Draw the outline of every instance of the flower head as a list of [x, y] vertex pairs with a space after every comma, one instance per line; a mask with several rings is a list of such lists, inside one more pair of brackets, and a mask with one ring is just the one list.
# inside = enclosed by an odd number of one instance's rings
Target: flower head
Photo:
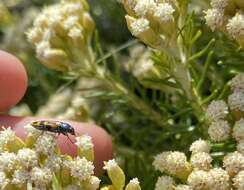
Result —
[[235, 39], [237, 39], [244, 36], [244, 15], [242, 14], [237, 13], [235, 16], [228, 21], [227, 28], [228, 33]]
[[0, 171], [0, 189], [5, 189], [6, 186], [10, 183], [10, 179], [7, 178], [6, 174], [2, 171]]
[[20, 149], [17, 154], [17, 159], [21, 166], [25, 168], [28, 168], [36, 166], [38, 162], [38, 158], [37, 154], [34, 150], [27, 148], [22, 148], [24, 149]]
[[244, 155], [244, 140], [242, 140], [237, 143], [237, 147], [236, 148], [238, 152]]
[[209, 9], [204, 13], [206, 14], [205, 17], [206, 23], [211, 29], [213, 31], [217, 29], [221, 28], [224, 22], [224, 12], [218, 9]]
[[227, 7], [229, 0], [211, 0], [211, 3], [210, 3], [212, 7], [216, 9], [220, 9], [220, 10], [225, 8], [226, 7]]
[[25, 184], [30, 177], [30, 173], [27, 170], [23, 169], [18, 169], [16, 170], [15, 170], [13, 174], [11, 183], [16, 185], [17, 186], [21, 187], [21, 186]]
[[91, 137], [87, 135], [81, 135], [83, 136], [76, 137], [76, 143], [74, 144], [78, 145], [76, 146], [82, 149], [83, 150], [87, 150], [92, 149], [94, 145], [93, 145]]
[[135, 19], [131, 24], [131, 29], [132, 35], [137, 36], [146, 31], [150, 29], [149, 21], [147, 19], [143, 18], [138, 18], [140, 19]]
[[244, 189], [244, 171], [240, 171], [233, 179], [233, 185], [236, 189], [240, 190]]
[[168, 176], [162, 176], [160, 177], [159, 177], [157, 181], [155, 186], [155, 190], [174, 190], [175, 183], [173, 179], [174, 178], [172, 178]]
[[171, 4], [167, 3], [159, 3], [155, 9], [154, 14], [154, 15], [158, 20], [162, 22], [166, 22], [173, 21], [174, 19], [173, 14], [175, 11], [175, 10]]
[[[86, 53], [89, 45], [94, 28], [94, 22], [88, 12], [88, 6], [85, 0], [81, 1], [61, 1], [60, 3], [49, 6], [43, 9], [41, 13], [37, 17], [34, 22], [34, 25], [27, 33], [28, 40], [36, 47], [36, 51], [37, 57], [44, 65], [52, 69], [63, 71], [68, 71], [78, 66], [73, 63], [82, 60], [74, 60], [69, 59], [73, 56], [71, 52], [80, 50], [81, 56], [85, 60], [91, 57]], [[69, 44], [68, 41], [72, 41], [74, 43], [68, 48], [73, 50], [67, 52], [67, 47], [64, 46], [64, 44]], [[81, 64], [81, 67], [86, 67], [86, 64]]]
[[209, 170], [211, 168], [212, 156], [211, 158], [210, 154], [203, 152], [198, 152], [200, 153], [196, 153], [191, 156], [191, 160], [190, 161], [192, 165], [195, 168], [193, 169], [205, 170]]
[[15, 134], [13, 130], [12, 131], [10, 127], [6, 128], [1, 127], [4, 129], [0, 132], [0, 151], [4, 151], [3, 150], [8, 143], [10, 143], [10, 142], [15, 140]]
[[210, 188], [213, 183], [213, 180], [211, 176], [208, 172], [200, 170], [196, 170], [192, 172], [189, 176], [187, 180], [188, 184], [195, 190], [211, 189]]
[[232, 91], [235, 91], [233, 92], [238, 91], [236, 92], [240, 91], [244, 91], [244, 75], [243, 73], [239, 73], [241, 74], [238, 74], [233, 78], [232, 79], [230, 82], [230, 84]]
[[222, 100], [218, 100], [216, 101], [212, 101], [208, 107], [206, 111], [206, 118], [211, 121], [215, 121], [221, 119], [225, 119], [226, 115], [227, 117], [228, 111], [228, 107], [226, 103], [224, 103], [226, 102]]
[[3, 170], [8, 171], [12, 171], [14, 168], [15, 170], [15, 168], [17, 164], [17, 157], [15, 153], [3, 152], [0, 155], [0, 169]]
[[211, 175], [213, 182], [212, 186], [211, 187], [212, 189], [225, 190], [229, 190], [230, 188], [230, 178], [227, 172], [221, 168], [214, 168], [209, 171], [210, 176]]
[[208, 142], [204, 140], [200, 139], [198, 140], [193, 142], [191, 146], [190, 145], [190, 150], [192, 153], [193, 154], [200, 152], [202, 152], [209, 153], [210, 151], [210, 146]]
[[235, 92], [228, 97], [228, 103], [230, 107], [231, 110], [236, 111], [244, 111], [244, 92], [240, 91], [236, 92]]
[[227, 121], [223, 120], [219, 120], [212, 122], [212, 123], [209, 128], [208, 131], [208, 133], [211, 139], [212, 140], [216, 142], [219, 142], [227, 140], [230, 136], [230, 134], [231, 130], [229, 125]]
[[142, 17], [147, 15], [148, 14], [152, 14], [156, 7], [156, 2], [155, 4], [154, 0], [139, 0], [141, 1], [137, 1], [136, 6], [135, 4], [134, 10], [137, 15], [138, 16], [142, 16]]
[[45, 187], [50, 183], [52, 179], [52, 175], [51, 171], [47, 168], [43, 168], [35, 167], [31, 170], [30, 178], [31, 176], [31, 181], [38, 187]]
[[84, 158], [80, 158], [78, 157], [71, 161], [70, 160], [70, 165], [71, 175], [76, 178], [77, 178], [82, 181], [86, 180], [87, 179], [92, 175], [94, 174], [94, 167], [92, 163], [93, 162], [88, 161]]
[[53, 134], [45, 133], [44, 134], [38, 137], [35, 143], [35, 148], [37, 153], [41, 153], [46, 155], [50, 155], [50, 154], [54, 153], [56, 146], [56, 140], [54, 135]]
[[235, 122], [233, 129], [232, 135], [235, 140], [239, 141], [244, 140], [244, 119], [240, 119], [239, 121]]
[[234, 153], [229, 153], [224, 157], [223, 161], [223, 165], [226, 170], [230, 176], [234, 176], [235, 175], [240, 171], [244, 169], [244, 157], [241, 153], [237, 152], [232, 152]]

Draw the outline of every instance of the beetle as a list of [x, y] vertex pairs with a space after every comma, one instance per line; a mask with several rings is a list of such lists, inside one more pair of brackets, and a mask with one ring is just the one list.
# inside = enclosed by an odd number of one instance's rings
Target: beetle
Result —
[[73, 127], [69, 124], [64, 122], [56, 121], [49, 121], [43, 120], [41, 121], [32, 121], [30, 125], [39, 130], [44, 131], [56, 133], [59, 135], [62, 134], [68, 137], [69, 138], [68, 134], [74, 135], [75, 137], [75, 131]]

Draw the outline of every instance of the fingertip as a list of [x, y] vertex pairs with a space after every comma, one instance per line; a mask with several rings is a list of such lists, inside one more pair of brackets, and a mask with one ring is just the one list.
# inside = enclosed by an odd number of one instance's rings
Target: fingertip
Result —
[[19, 102], [23, 96], [27, 88], [27, 74], [25, 69], [23, 65], [20, 60], [19, 60], [14, 56], [4, 51], [0, 51], [0, 102], [0, 112], [5, 111], [12, 106], [13, 106]]

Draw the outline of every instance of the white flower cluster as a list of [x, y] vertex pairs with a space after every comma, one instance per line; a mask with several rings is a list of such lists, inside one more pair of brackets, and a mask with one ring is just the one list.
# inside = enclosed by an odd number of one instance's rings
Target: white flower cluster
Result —
[[214, 31], [214, 30], [218, 30], [226, 32], [234, 39], [239, 43], [244, 46], [244, 14], [242, 13], [244, 9], [244, 5], [242, 1], [236, 0], [235, 1], [231, 0], [211, 0], [211, 9], [208, 9], [205, 13], [205, 19], [208, 26]]
[[[94, 30], [94, 22], [90, 15], [88, 11], [88, 6], [85, 0], [79, 1], [61, 1], [60, 3], [50, 6], [46, 7], [37, 17], [34, 22], [34, 26], [27, 33], [28, 40], [34, 45], [35, 45], [37, 58], [45, 65], [50, 68], [61, 71], [68, 71], [77, 67], [77, 63], [74, 63], [74, 58], [78, 58], [76, 59], [79, 60], [85, 59], [88, 55], [88, 48], [93, 30]], [[79, 54], [76, 52], [79, 51]]]
[[[230, 190], [231, 188], [231, 173], [234, 169], [236, 173], [241, 170], [241, 163], [243, 166], [243, 158], [239, 158], [239, 160], [234, 160], [236, 157], [233, 155], [227, 155], [224, 160], [224, 167], [226, 170], [220, 167], [214, 169], [211, 164], [212, 158], [210, 155], [210, 146], [208, 142], [200, 139], [192, 143], [190, 150], [192, 153], [189, 164], [187, 161], [187, 157], [182, 153], [176, 152], [164, 152], [156, 156], [153, 164], [156, 169], [167, 174], [171, 175], [172, 177], [167, 176], [163, 176], [159, 177], [157, 182], [155, 186], [155, 190], [207, 190], [217, 190], [215, 189], [224, 190]], [[173, 161], [176, 166], [181, 166], [185, 165], [184, 170], [179, 170], [176, 172], [175, 168], [172, 168]], [[181, 180], [186, 182], [186, 184], [177, 184], [174, 178], [180, 178]], [[233, 180], [241, 183], [242, 176], [237, 175]], [[175, 162], [177, 159], [178, 163]], [[235, 185], [235, 181], [233, 184]], [[241, 157], [240, 155], [237, 156]]]
[[155, 48], [160, 48], [161, 43], [162, 43], [164, 38], [169, 36], [173, 36], [173, 30], [176, 26], [176, 22], [177, 16], [176, 10], [177, 2], [175, 1], [168, 1], [146, 0], [139, 0], [141, 1], [133, 0], [122, 0], [121, 2], [124, 6], [127, 12], [126, 19], [128, 27], [132, 34], [137, 37], [145, 43]]
[[[51, 188], [54, 175], [62, 175], [66, 174], [65, 178], [69, 179], [73, 178], [73, 181], [78, 180], [77, 187], [87, 190], [95, 190], [99, 188], [100, 180], [94, 176], [94, 167], [92, 162], [83, 157], [78, 156], [72, 159], [71, 157], [63, 156], [57, 150], [57, 145], [55, 137], [49, 133], [44, 132], [44, 133], [37, 136], [33, 136], [33, 131], [30, 130], [31, 135], [27, 135], [26, 144], [19, 139], [10, 128], [8, 128], [0, 132], [0, 147], [3, 147], [0, 151], [0, 189], [9, 189], [13, 186], [24, 189], [31, 185], [33, 189], [49, 189]], [[86, 135], [77, 137], [78, 150], [80, 146], [84, 149], [93, 149], [93, 145], [89, 136]], [[62, 185], [62, 180], [58, 182]]]
[[206, 111], [206, 119], [210, 121], [210, 125], [208, 129], [208, 133], [212, 141], [219, 142], [227, 140], [230, 136], [231, 129], [229, 124], [227, 120], [226, 121], [226, 116], [227, 116], [229, 112], [228, 109], [228, 105], [222, 100], [215, 100], [217, 101], [212, 101], [209, 105]]

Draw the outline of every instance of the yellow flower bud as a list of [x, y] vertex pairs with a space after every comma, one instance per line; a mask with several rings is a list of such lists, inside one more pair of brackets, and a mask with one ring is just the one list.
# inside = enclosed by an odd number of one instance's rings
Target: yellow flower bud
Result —
[[125, 189], [126, 190], [141, 190], [141, 186], [140, 188], [139, 182], [137, 178], [135, 178], [131, 180], [130, 181], [127, 185]]
[[125, 184], [125, 175], [123, 171], [118, 165], [115, 161], [116, 160], [110, 160], [110, 161], [103, 163], [105, 164], [104, 169], [106, 169], [109, 177], [111, 180], [115, 190], [122, 190], [124, 188]]
[[113, 186], [111, 184], [110, 186], [106, 186], [101, 188], [100, 190], [115, 190]]
[[62, 50], [60, 49], [52, 49], [45, 45], [46, 42], [43, 42], [37, 45], [37, 56], [43, 64], [49, 68], [60, 71], [65, 71], [69, 70], [69, 62], [67, 54]]
[[83, 16], [82, 21], [84, 29], [88, 32], [86, 33], [90, 35], [93, 33], [95, 27], [95, 23], [89, 13], [84, 13]]
[[157, 34], [154, 32], [150, 26], [150, 21], [144, 18], [137, 19], [128, 15], [127, 15], [125, 16], [128, 28], [132, 34], [138, 38], [146, 44], [152, 47], [157, 49], [161, 49], [162, 48], [164, 43], [162, 38]]

